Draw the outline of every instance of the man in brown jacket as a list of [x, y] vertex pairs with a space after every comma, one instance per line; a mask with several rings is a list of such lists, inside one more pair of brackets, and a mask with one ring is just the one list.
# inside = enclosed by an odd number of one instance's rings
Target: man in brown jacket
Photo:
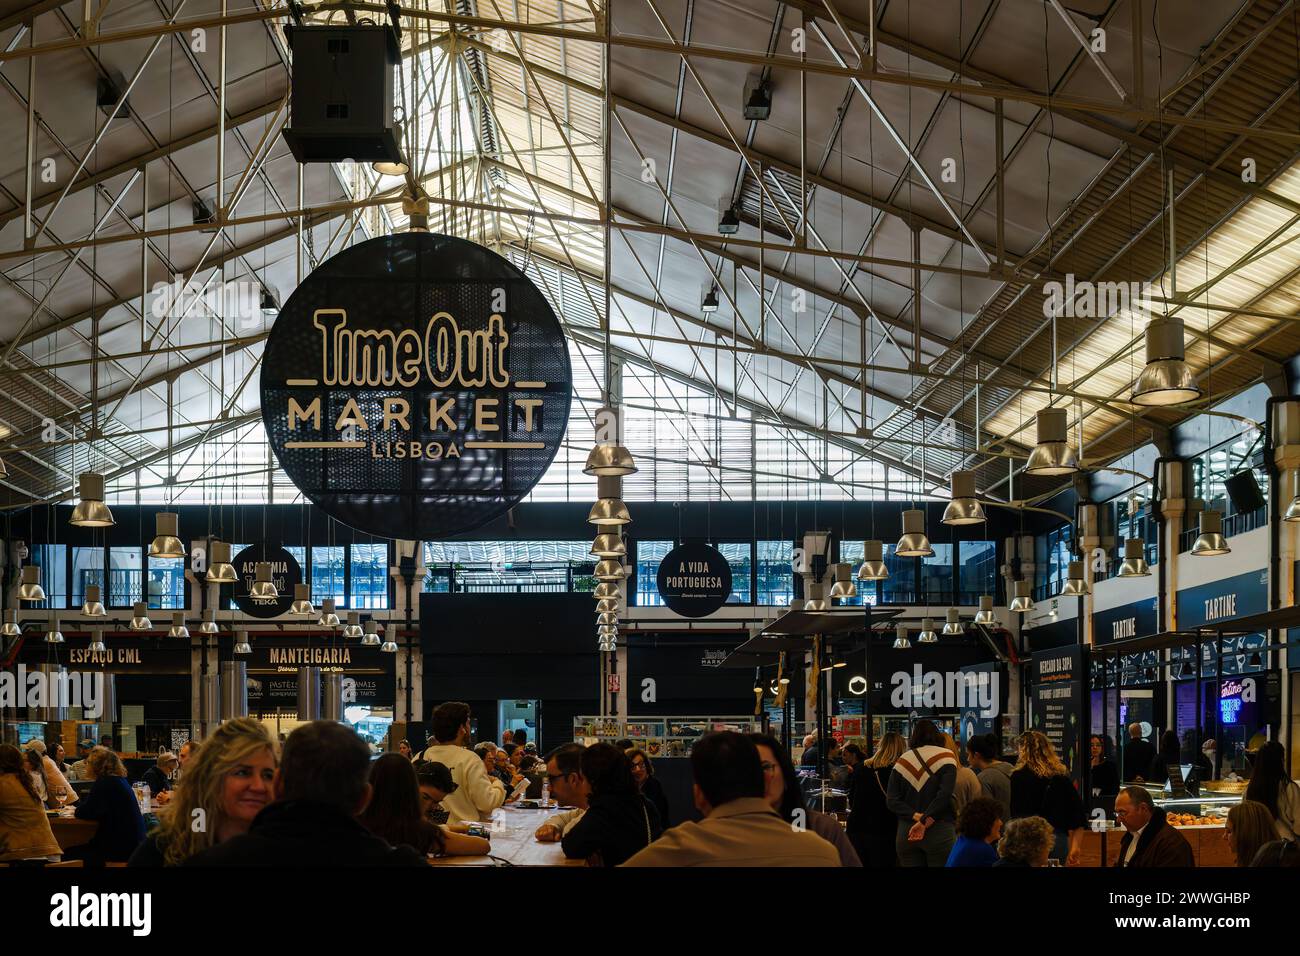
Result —
[[1126, 831], [1122, 839], [1116, 867], [1158, 868], [1192, 867], [1196, 865], [1190, 844], [1174, 827], [1168, 824], [1164, 810], [1156, 807], [1149, 792], [1144, 787], [1130, 786], [1122, 789], [1115, 800], [1115, 815]]
[[694, 804], [706, 818], [699, 822], [688, 822], [672, 828], [621, 865], [635, 867], [840, 867], [839, 852], [831, 843], [811, 831], [795, 828], [774, 811], [765, 798], [766, 782], [760, 757], [755, 743], [742, 734], [726, 731], [705, 735], [692, 747], [691, 761], [694, 778]]

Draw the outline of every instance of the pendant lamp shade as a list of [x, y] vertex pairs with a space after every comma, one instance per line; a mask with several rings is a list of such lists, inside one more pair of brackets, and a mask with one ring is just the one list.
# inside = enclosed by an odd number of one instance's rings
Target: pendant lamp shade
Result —
[[960, 614], [957, 608], [949, 608], [946, 613], [946, 620], [942, 632], [945, 635], [963, 635], [965, 630], [960, 619]]
[[918, 638], [918, 643], [928, 644], [935, 643], [939, 640], [935, 631], [933, 619], [929, 618], [924, 618], [922, 622], [922, 628]]
[[109, 527], [115, 524], [111, 511], [105, 503], [105, 477], [95, 472], [86, 472], [79, 475], [79, 503], [74, 507], [70, 520], [71, 525], [82, 527]]
[[244, 630], [235, 631], [235, 643], [233, 649], [233, 654], [242, 656], [251, 655], [251, 647], [248, 640], [248, 632]]
[[255, 599], [276, 600], [279, 596], [278, 591], [272, 579], [272, 569], [271, 562], [256, 562], [255, 569], [255, 579], [250, 589], [250, 597]]
[[130, 623], [130, 629], [135, 630], [149, 630], [153, 627], [147, 615], [147, 610], [145, 602], [134, 602], [132, 616]]
[[362, 646], [379, 646], [381, 642], [378, 632], [378, 625], [374, 620], [370, 620], [365, 623], [363, 636], [361, 642]]
[[103, 628], [93, 628], [91, 634], [91, 640], [87, 649], [93, 653], [106, 653], [106, 647], [103, 641]]
[[1184, 327], [1182, 319], [1175, 316], [1163, 316], [1151, 320], [1145, 332], [1145, 352], [1146, 364], [1134, 385], [1132, 399], [1135, 404], [1147, 406], [1159, 406], [1190, 402], [1200, 397], [1202, 392], [1185, 360]]
[[310, 599], [310, 585], [305, 583], [296, 583], [294, 587], [294, 599], [290, 608], [290, 613], [298, 615], [309, 616], [316, 613]]
[[1068, 426], [1066, 409], [1049, 407], [1038, 411], [1036, 415], [1036, 435], [1037, 443], [1030, 455], [1025, 468], [1025, 474], [1039, 476], [1058, 476], [1072, 474], [1079, 470], [1078, 460], [1068, 441]]
[[619, 609], [619, 603], [616, 599], [610, 598], [603, 598], [597, 601], [596, 608], [597, 613], [617, 613]]
[[618, 444], [597, 444], [589, 454], [583, 471], [587, 476], [604, 477], [621, 477], [632, 474], [638, 470], [633, 457], [626, 447]]
[[612, 626], [616, 626], [618, 622], [618, 615], [612, 612], [605, 612], [599, 614], [597, 618], [597, 624], [602, 626], [607, 625]]
[[607, 582], [602, 582], [597, 584], [593, 592], [595, 599], [618, 599], [621, 594], [618, 585]]
[[335, 610], [335, 602], [333, 598], [327, 598], [322, 601], [322, 608], [320, 617], [317, 624], [322, 627], [336, 627], [340, 626], [340, 620]]
[[897, 557], [929, 557], [935, 553], [925, 532], [925, 512], [916, 508], [902, 512], [903, 532], [896, 546], [895, 553]]
[[976, 613], [974, 620], [976, 624], [986, 625], [990, 626], [996, 624], [993, 608], [993, 596], [985, 595], [980, 597], [979, 609]]
[[1033, 609], [1034, 605], [1031, 595], [1029, 581], [1022, 579], [1014, 581], [1014, 595], [1008, 610], [1024, 614]]
[[57, 616], [52, 616], [49, 622], [44, 640], [47, 643], [53, 644], [58, 643], [65, 643], [65, 639], [60, 629], [59, 621]]
[[626, 555], [626, 546], [620, 533], [597, 533], [589, 553], [599, 558], [621, 558]]
[[602, 528], [614, 528], [631, 522], [630, 514], [622, 499], [622, 482], [619, 476], [599, 476], [597, 480], [598, 498], [589, 513], [588, 522]]
[[1296, 473], [1295, 492], [1283, 515], [1282, 520], [1288, 522], [1300, 522], [1300, 469]]
[[839, 563], [834, 566], [834, 578], [829, 597], [842, 599], [856, 597], [857, 591], [853, 578], [853, 569], [849, 563]]
[[975, 477], [972, 471], [954, 471], [951, 476], [951, 500], [945, 508], [941, 523], [956, 526], [976, 524], [986, 521], [983, 506], [975, 497]]
[[380, 651], [383, 653], [387, 653], [396, 654], [398, 650], [398, 644], [389, 637], [387, 637], [380, 646]]
[[174, 638], [188, 638], [191, 636], [186, 625], [183, 612], [178, 611], [173, 613], [171, 626], [168, 632], [168, 636]]
[[41, 568], [37, 565], [28, 565], [22, 568], [19, 595], [20, 601], [31, 602], [41, 602], [46, 600], [46, 594], [40, 582]]
[[182, 558], [186, 556], [186, 550], [178, 537], [178, 514], [170, 512], [159, 512], [155, 518], [155, 526], [156, 534], [149, 548], [149, 556], [155, 558]]
[[207, 583], [228, 584], [236, 583], [238, 578], [231, 562], [231, 547], [229, 543], [212, 540], [209, 551], [209, 563], [206, 578]]
[[912, 646], [908, 634], [907, 626], [903, 624], [896, 625], [896, 637], [892, 645], [893, 649], [908, 649]]
[[1124, 543], [1124, 558], [1116, 577], [1141, 577], [1150, 576], [1150, 569], [1145, 559], [1145, 547], [1143, 541], [1139, 539], [1126, 539]]
[[13, 609], [4, 610], [3, 624], [0, 624], [0, 635], [7, 637], [18, 637], [22, 632], [17, 620], [17, 611]]
[[96, 585], [88, 585], [86, 589], [85, 598], [82, 608], [82, 615], [96, 617], [106, 617], [106, 610], [102, 602], [100, 586]]
[[616, 559], [603, 559], [595, 564], [594, 575], [598, 581], [621, 583], [627, 575], [623, 565]]
[[1061, 590], [1062, 596], [1084, 596], [1091, 593], [1089, 585], [1084, 575], [1084, 569], [1082, 561], [1072, 561], [1068, 563], [1067, 578]]
[[215, 609], [209, 608], [204, 610], [201, 624], [199, 629], [201, 633], [208, 634], [216, 634], [220, 631], [215, 620]]
[[1192, 554], [1198, 556], [1217, 556], [1229, 554], [1231, 549], [1222, 533], [1222, 513], [1216, 510], [1202, 511], [1199, 517], [1199, 534], [1195, 541], [1191, 550]]
[[348, 611], [347, 618], [348, 622], [343, 631], [342, 637], [347, 638], [359, 638], [363, 636], [363, 632], [360, 623], [360, 616], [358, 611]]
[[876, 540], [869, 540], [864, 543], [864, 560], [857, 573], [858, 580], [867, 581], [886, 580], [889, 576], [889, 572], [883, 560], [883, 542]]

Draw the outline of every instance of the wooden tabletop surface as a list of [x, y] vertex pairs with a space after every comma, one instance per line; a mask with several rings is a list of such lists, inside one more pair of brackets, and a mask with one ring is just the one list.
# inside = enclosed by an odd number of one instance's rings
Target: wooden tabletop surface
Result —
[[585, 860], [567, 860], [559, 843], [539, 843], [534, 836], [535, 830], [556, 813], [554, 809], [521, 809], [502, 807], [493, 812], [490, 856], [459, 856], [430, 859], [431, 865], [491, 866], [502, 860], [516, 866], [584, 866]]

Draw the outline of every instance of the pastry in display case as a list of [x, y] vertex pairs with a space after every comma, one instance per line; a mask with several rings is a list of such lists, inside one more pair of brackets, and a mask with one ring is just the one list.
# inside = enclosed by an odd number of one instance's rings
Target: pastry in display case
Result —
[[1212, 827], [1221, 828], [1225, 825], [1228, 811], [1242, 801], [1247, 783], [1243, 781], [1206, 781], [1201, 784], [1199, 795], [1182, 794], [1175, 796], [1163, 789], [1147, 786], [1155, 805], [1165, 810], [1168, 823], [1180, 829], [1196, 827]]

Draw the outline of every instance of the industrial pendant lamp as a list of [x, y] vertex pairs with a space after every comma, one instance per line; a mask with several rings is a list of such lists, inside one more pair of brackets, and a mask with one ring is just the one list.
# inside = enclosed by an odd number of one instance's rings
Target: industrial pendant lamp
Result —
[[946, 507], [941, 521], [945, 524], [957, 526], [981, 523], [986, 520], [983, 506], [975, 497], [975, 476], [973, 471], [954, 471], [951, 476], [951, 500]]
[[187, 639], [191, 636], [185, 623], [184, 612], [178, 611], [173, 613], [171, 625], [168, 632], [168, 636], [172, 638], [182, 638]]
[[638, 470], [633, 457], [627, 448], [618, 444], [597, 444], [589, 454], [583, 470], [585, 475], [597, 477], [621, 477], [632, 474]]
[[834, 566], [834, 578], [830, 593], [832, 599], [845, 599], [857, 596], [857, 590], [853, 578], [853, 571], [851, 565], [847, 563], [839, 563]]
[[597, 584], [593, 592], [594, 596], [597, 600], [606, 599], [618, 599], [621, 595], [619, 587], [615, 584], [607, 582], [602, 582]]
[[1216, 510], [1207, 510], [1202, 512], [1199, 517], [1199, 534], [1195, 541], [1191, 550], [1192, 554], [1198, 556], [1218, 556], [1228, 554], [1231, 550], [1222, 532], [1222, 513]]
[[386, 636], [380, 647], [381, 653], [397, 654], [398, 646], [391, 638], [391, 634], [386, 632]]
[[617, 627], [610, 625], [603, 625], [598, 628], [598, 636], [611, 639], [615, 638], [617, 635]]
[[985, 595], [980, 597], [979, 609], [974, 618], [974, 623], [984, 625], [991, 626], [996, 623], [993, 608], [993, 596]]
[[233, 654], [242, 656], [251, 655], [251, 647], [248, 640], [248, 632], [245, 630], [239, 630], [235, 632], [235, 643], [233, 649]]
[[134, 602], [132, 617], [130, 621], [130, 629], [139, 631], [152, 629], [152, 625], [147, 615], [146, 603], [142, 602]]
[[250, 589], [250, 597], [256, 599], [274, 600], [279, 598], [278, 590], [272, 580], [272, 567], [270, 562], [256, 562], [255, 569], [255, 580]]
[[929, 557], [935, 553], [925, 532], [925, 512], [916, 508], [902, 512], [903, 532], [896, 546], [895, 553], [897, 557]]
[[616, 642], [613, 640], [602, 639], [598, 641], [598, 652], [608, 653], [612, 653], [616, 652], [617, 648]]
[[883, 543], [878, 540], [869, 540], [864, 543], [864, 560], [857, 573], [858, 581], [871, 581], [884, 580], [889, 577], [889, 572], [883, 560]]
[[106, 647], [103, 641], [103, 628], [93, 628], [91, 634], [91, 640], [88, 646], [88, 650], [93, 653], [106, 653]]
[[630, 514], [622, 499], [622, 483], [618, 476], [598, 476], [598, 499], [589, 512], [588, 522], [599, 527], [617, 527], [631, 522]]
[[17, 611], [14, 609], [4, 610], [4, 615], [3, 624], [0, 624], [0, 635], [7, 637], [18, 637], [22, 632], [17, 620]]
[[335, 612], [335, 602], [333, 598], [327, 598], [322, 601], [322, 608], [320, 617], [317, 624], [322, 627], [336, 627], [340, 626], [340, 620], [338, 616]]
[[619, 603], [616, 599], [608, 598], [603, 598], [597, 601], [596, 610], [598, 614], [603, 613], [617, 613], [619, 607]]
[[199, 629], [201, 634], [215, 634], [219, 633], [219, 629], [215, 619], [215, 609], [204, 609], [202, 621]]
[[70, 520], [71, 525], [82, 527], [109, 527], [115, 524], [111, 511], [104, 502], [105, 494], [105, 476], [91, 472], [86, 472], [79, 475], [79, 503], [74, 507]]
[[957, 608], [949, 608], [946, 613], [946, 621], [941, 632], [945, 635], [962, 635], [965, 631], [960, 619], [960, 614]]
[[701, 312], [706, 313], [712, 313], [717, 311], [719, 307], [718, 289], [714, 283], [705, 293], [701, 301]]
[[603, 626], [605, 625], [616, 626], [618, 622], [618, 617], [616, 613], [612, 612], [601, 612], [597, 618], [597, 624]]
[[1079, 561], [1070, 561], [1068, 565], [1066, 580], [1060, 592], [1062, 596], [1084, 596], [1092, 593], [1084, 575], [1083, 563]]
[[911, 646], [911, 642], [908, 636], [908, 630], [906, 624], [900, 624], [896, 626], [896, 636], [892, 646], [895, 649], [909, 649]]
[[236, 583], [238, 578], [231, 562], [231, 547], [229, 543], [213, 540], [210, 547], [210, 560], [206, 576], [207, 583], [228, 584]]
[[1068, 441], [1067, 411], [1062, 408], [1047, 407], [1038, 411], [1036, 415], [1036, 433], [1037, 443], [1030, 455], [1025, 468], [1025, 474], [1039, 476], [1058, 476], [1072, 474], [1079, 470], [1078, 460]]
[[594, 575], [598, 581], [611, 582], [622, 582], [626, 576], [625, 567], [616, 559], [603, 559], [595, 564]]
[[934, 623], [932, 618], [923, 618], [921, 631], [918, 636], [918, 642], [925, 644], [937, 643], [938, 637], [934, 629]]
[[155, 518], [156, 535], [149, 547], [149, 557], [154, 558], [184, 558], [187, 552], [178, 537], [178, 514], [171, 512], [159, 512]]
[[290, 607], [290, 614], [309, 616], [316, 613], [310, 599], [310, 584], [298, 583], [294, 585], [294, 599]]
[[1283, 521], [1292, 522], [1300, 522], [1300, 470], [1297, 470], [1296, 474], [1294, 494], [1282, 518]]
[[85, 597], [81, 611], [82, 615], [93, 617], [106, 617], [106, 610], [102, 602], [100, 586], [95, 585], [87, 585]]
[[57, 616], [51, 616], [46, 635], [44, 639], [46, 643], [54, 644], [59, 643], [65, 643], [65, 638], [61, 632]]
[[626, 555], [626, 546], [620, 533], [601, 533], [596, 535], [589, 553], [599, 558], [621, 558]]
[[791, 598], [789, 605], [789, 610], [794, 611], [800, 611], [805, 609], [806, 603], [804, 599], [798, 598]]
[[360, 623], [360, 616], [358, 611], [349, 611], [347, 615], [347, 624], [342, 633], [343, 638], [359, 638], [363, 636], [363, 632]]
[[19, 597], [21, 601], [30, 602], [41, 602], [46, 600], [46, 594], [40, 582], [41, 567], [37, 565], [26, 565], [21, 572], [21, 581], [19, 589]]
[[1143, 577], [1150, 576], [1150, 570], [1145, 558], [1145, 547], [1143, 541], [1139, 539], [1126, 539], [1124, 543], [1124, 558], [1116, 577]]
[[379, 646], [381, 642], [378, 632], [378, 624], [373, 620], [368, 620], [364, 627], [364, 632], [361, 642], [362, 646]]
[[1173, 316], [1163, 316], [1151, 320], [1145, 332], [1146, 364], [1133, 387], [1132, 400], [1135, 404], [1146, 406], [1160, 406], [1190, 402], [1200, 397], [1202, 392], [1185, 360], [1183, 319]]
[[1031, 596], [1029, 580], [1019, 579], [1014, 582], [1013, 598], [1008, 609], [1013, 612], [1026, 613], [1034, 608], [1034, 604]]
[[813, 581], [807, 585], [808, 595], [804, 605], [804, 610], [820, 612], [826, 610], [828, 606], [828, 602], [824, 599], [824, 585], [820, 582]]

